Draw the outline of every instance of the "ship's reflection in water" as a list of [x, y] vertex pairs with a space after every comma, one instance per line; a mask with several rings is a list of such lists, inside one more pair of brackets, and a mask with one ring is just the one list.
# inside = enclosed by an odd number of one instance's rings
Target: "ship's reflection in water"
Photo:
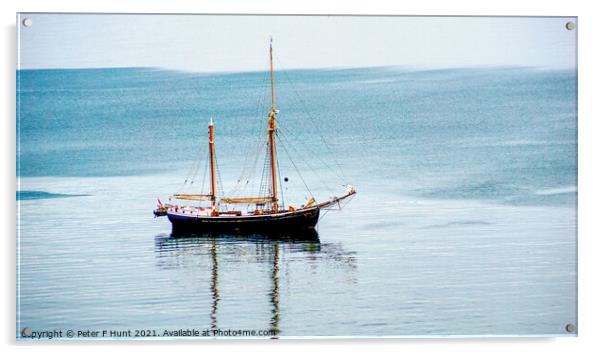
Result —
[[[319, 276], [314, 269], [322, 265], [327, 266], [329, 274], [334, 269], [346, 284], [355, 283], [356, 263], [355, 252], [346, 251], [340, 243], [321, 243], [317, 232], [313, 230], [302, 234], [238, 235], [229, 235], [223, 234], [186, 237], [174, 237], [167, 235], [158, 235], [155, 239], [155, 249], [158, 267], [168, 270], [196, 269], [200, 271], [208, 270], [208, 278], [196, 278], [201, 281], [207, 280], [211, 301], [209, 317], [211, 330], [219, 329], [220, 300], [225, 296], [233, 295], [220, 292], [220, 279], [229, 276], [228, 272], [238, 272], [240, 267], [232, 268], [235, 263], [258, 264], [260, 269], [260, 277], [268, 278], [270, 283], [265, 301], [270, 305], [270, 314], [262, 314], [266, 318], [260, 322], [269, 323], [269, 327], [276, 336], [281, 333], [281, 281], [305, 283], [312, 283], [312, 279], [292, 279], [296, 272], [285, 271], [285, 275], [281, 274], [284, 269], [299, 268], [300, 263], [310, 269], [309, 273], [299, 274], [299, 276]], [[256, 281], [260, 283], [262, 279], [253, 279], [255, 272], [249, 272], [254, 274], [238, 274], [237, 279], [243, 279], [244, 283]], [[300, 291], [317, 291], [311, 287]], [[244, 293], [240, 292], [241, 297], [240, 301], [244, 301]], [[242, 288], [245, 283], [237, 285]]]

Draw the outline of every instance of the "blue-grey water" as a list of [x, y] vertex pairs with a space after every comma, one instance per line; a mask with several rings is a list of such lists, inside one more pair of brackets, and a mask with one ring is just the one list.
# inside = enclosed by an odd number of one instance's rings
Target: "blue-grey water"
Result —
[[575, 335], [566, 331], [566, 324], [576, 324], [576, 211], [577, 185], [576, 72], [527, 68], [412, 70], [397, 68], [277, 71], [277, 106], [280, 110], [280, 176], [290, 178], [282, 187], [287, 204], [300, 205], [310, 196], [303, 185], [307, 183], [318, 201], [344, 192], [343, 184], [352, 183], [359, 193], [342, 211], [331, 211], [319, 222], [318, 239], [301, 240], [234, 237], [171, 238], [169, 220], [151, 216], [157, 199], [182, 190], [200, 192], [205, 168], [194, 165], [197, 157], [205, 158], [207, 122], [214, 117], [222, 190], [232, 191], [244, 165], [253, 160], [258, 137], [263, 136], [270, 97], [266, 73], [201, 74], [140, 68], [77, 70], [26, 70], [17, 72], [19, 211], [17, 332], [26, 326], [36, 330], [130, 330], [225, 329], [274, 330], [281, 336]]

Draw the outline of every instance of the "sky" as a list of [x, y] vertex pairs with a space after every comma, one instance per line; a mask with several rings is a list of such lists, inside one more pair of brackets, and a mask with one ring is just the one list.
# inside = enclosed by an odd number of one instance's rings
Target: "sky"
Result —
[[[64, 14], [22, 14], [17, 15], [18, 41], [18, 65], [20, 69], [122, 67], [157, 67], [167, 69], [200, 72], [229, 72], [266, 70], [270, 35], [274, 42], [275, 65], [282, 69], [313, 68], [340, 68], [386, 66], [400, 66], [412, 68], [442, 68], [504, 66], [523, 66], [556, 69], [576, 69], [577, 29], [567, 30], [566, 23], [576, 18], [512, 17], [460, 17], [292, 16], [170, 15]], [[21, 22], [26, 18], [31, 19], [31, 27], [25, 27]]]

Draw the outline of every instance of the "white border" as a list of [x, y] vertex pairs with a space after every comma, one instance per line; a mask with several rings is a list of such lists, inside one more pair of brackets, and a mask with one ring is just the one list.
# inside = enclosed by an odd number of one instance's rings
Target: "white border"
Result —
[[[468, 0], [438, 1], [428, 0], [401, 2], [378, 0], [304, 1], [292, 2], [273, 0], [194, 1], [190, 0], [116, 0], [78, 1], [9, 0], [1, 2], [2, 34], [2, 78], [1, 93], [3, 118], [2, 135], [2, 209], [0, 213], [4, 230], [2, 237], [3, 290], [1, 294], [4, 308], [0, 330], [7, 352], [30, 352], [43, 350], [49, 353], [78, 353], [83, 350], [95, 353], [113, 350], [164, 354], [167, 346], [176, 345], [178, 352], [208, 351], [217, 352], [245, 350], [252, 353], [333, 351], [362, 352], [368, 349], [382, 351], [395, 350], [418, 353], [497, 353], [520, 352], [553, 354], [590, 352], [594, 348], [601, 346], [598, 340], [600, 325], [600, 303], [602, 298], [599, 271], [602, 257], [600, 223], [601, 170], [600, 143], [602, 139], [600, 101], [600, 66], [602, 62], [600, 41], [602, 14], [592, 2], [571, 0], [559, 1], [554, 0], [542, 1], [509, 0], [493, 2]], [[370, 340], [356, 339], [259, 341], [255, 340], [182, 342], [178, 341], [147, 342], [55, 343], [16, 343], [15, 338], [15, 179], [15, 12], [77, 12], [262, 13], [335, 14], [439, 15], [502, 15], [579, 16], [579, 293], [579, 337], [549, 339], [527, 338], [503, 339], [388, 339]]]

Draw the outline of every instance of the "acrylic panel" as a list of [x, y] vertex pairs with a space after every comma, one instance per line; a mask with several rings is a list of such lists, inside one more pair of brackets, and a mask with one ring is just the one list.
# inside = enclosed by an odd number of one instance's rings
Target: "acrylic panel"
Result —
[[21, 13], [17, 15], [17, 338], [21, 340], [303, 338], [334, 337], [575, 336], [577, 332], [577, 17], [347, 16]]

